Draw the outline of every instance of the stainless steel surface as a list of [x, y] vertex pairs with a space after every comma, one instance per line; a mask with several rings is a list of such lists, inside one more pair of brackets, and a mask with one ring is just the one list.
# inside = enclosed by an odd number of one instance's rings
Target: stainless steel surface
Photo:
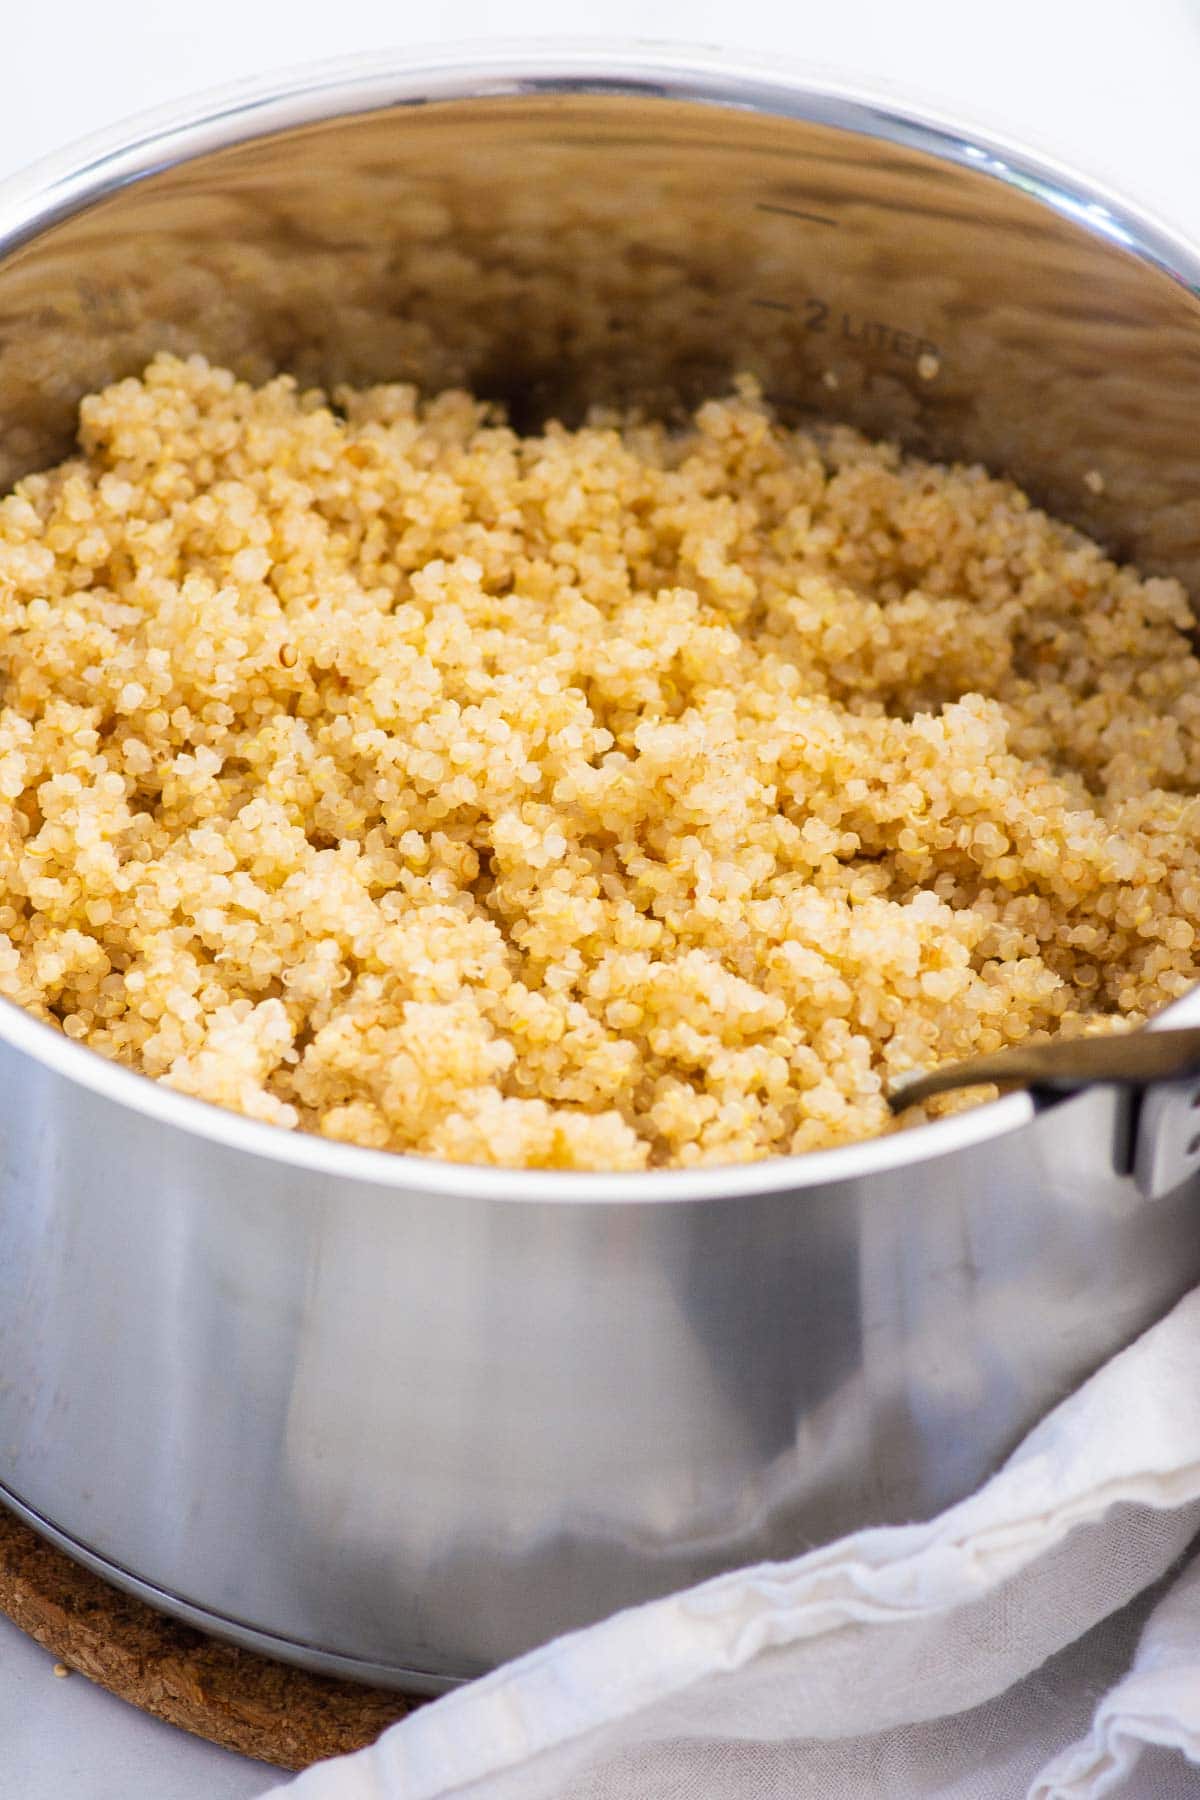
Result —
[[[1194, 1184], [1149, 1199], [1129, 1174], [1129, 1098], [1098, 1089], [1036, 1114], [1026, 1093], [881, 1142], [733, 1170], [596, 1177], [459, 1169], [277, 1132], [150, 1084], [0, 1005], [0, 1485], [47, 1528], [188, 1616], [280, 1642], [317, 1667], [351, 1659], [380, 1679], [466, 1677], [556, 1632], [748, 1559], [787, 1555], [864, 1522], [926, 1515], [969, 1490], [1055, 1400], [1200, 1276]], [[966, 133], [727, 62], [526, 53], [469, 69], [445, 61], [304, 76], [285, 94], [237, 99], [42, 173], [0, 199], [0, 445], [4, 480], [62, 451], [78, 394], [166, 348], [205, 351], [257, 376], [279, 365], [313, 378], [463, 380], [511, 397], [524, 416], [620, 396], [668, 409], [752, 367], [786, 409], [821, 408], [1013, 471], [1047, 501], [1153, 566], [1191, 576], [1200, 564], [1198, 264], [1186, 247], [1066, 176]]]
[[214, 1614], [148, 1582], [96, 1554], [24, 1504], [0, 1484], [0, 1503], [57, 1547], [115, 1587], [199, 1630], [214, 1634], [235, 1645], [276, 1659], [301, 1663], [367, 1685], [396, 1686], [412, 1694], [439, 1694], [466, 1683], [461, 1679], [408, 1668], [391, 1661], [383, 1663], [321, 1651], [317, 1647], [272, 1635]]
[[1020, 1128], [938, 1155], [938, 1129], [920, 1160], [802, 1188], [782, 1165], [732, 1199], [688, 1200], [686, 1184], [573, 1203], [570, 1180], [526, 1178], [525, 1198], [491, 1198], [485, 1180], [400, 1162], [384, 1181], [276, 1156], [268, 1128], [186, 1133], [124, 1098], [139, 1078], [80, 1086], [65, 1069], [0, 1043], [0, 1087], [6, 1098], [0, 1310], [0, 1442], [4, 1488], [89, 1551], [205, 1614], [290, 1642], [307, 1662], [339, 1657], [434, 1677], [469, 1675], [552, 1632], [748, 1558], [782, 1556], [860, 1522], [929, 1513], [969, 1489], [1076, 1377], [1155, 1316], [1195, 1270], [1196, 1200], [1185, 1191], [1151, 1204], [1111, 1173], [1124, 1119], [1109, 1090], [1067, 1103]]
[[1154, 1082], [1200, 1079], [1200, 1028], [1194, 1027], [1105, 1037], [1060, 1039], [1037, 1043], [1013, 1045], [991, 1055], [979, 1056], [924, 1072], [914, 1071], [892, 1080], [886, 1098], [896, 1114], [935, 1095], [983, 1084], [1018, 1085], [1048, 1094], [1068, 1095], [1095, 1083], [1113, 1083], [1142, 1090]]
[[[1164, 1079], [1148, 1088], [1135, 1106], [1130, 1153], [1132, 1173], [1140, 1194], [1149, 1198], [1176, 1191], [1184, 1182], [1194, 1183], [1200, 1168], [1200, 1093], [1194, 1076], [1182, 1074], [1173, 1079]], [[1184, 1003], [1168, 1009], [1148, 1024], [1148, 1034], [1163, 1035], [1184, 1014], [1195, 1017], [1199, 1009], [1195, 992]]]

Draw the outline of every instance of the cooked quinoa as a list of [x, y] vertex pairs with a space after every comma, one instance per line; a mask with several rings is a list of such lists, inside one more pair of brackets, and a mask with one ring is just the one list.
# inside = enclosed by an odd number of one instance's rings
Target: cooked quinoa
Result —
[[252, 1117], [362, 1144], [476, 1163], [615, 1169], [728, 1162], [831, 1145], [886, 1129], [888, 1076], [1038, 1035], [1136, 1024], [1197, 979], [1200, 854], [1200, 681], [1186, 596], [1174, 581], [1143, 578], [979, 468], [926, 464], [840, 428], [814, 435], [781, 427], [749, 381], [675, 431], [628, 415], [522, 437], [472, 396], [391, 386], [327, 397], [280, 378], [257, 390], [202, 362], [165, 358], [81, 404], [80, 454], [0, 501], [0, 992], [105, 1056]]

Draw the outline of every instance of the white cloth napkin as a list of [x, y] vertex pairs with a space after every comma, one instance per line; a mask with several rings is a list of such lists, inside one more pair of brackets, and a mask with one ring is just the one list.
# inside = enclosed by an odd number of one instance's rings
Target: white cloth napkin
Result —
[[[1182, 1754], [1188, 1765], [1200, 1767], [1200, 1561], [1197, 1557], [1150, 1616], [1130, 1672], [1099, 1703], [1088, 1735], [1049, 1763], [1030, 1790], [1030, 1800], [1086, 1800], [1127, 1789], [1136, 1770], [1149, 1777], [1144, 1755], [1148, 1747], [1158, 1746]], [[1200, 1791], [1200, 1775], [1196, 1775], [1192, 1792]]]
[[669, 1800], [842, 1800], [1020, 1800], [1098, 1800], [1102, 1794], [1161, 1800], [1200, 1793], [1200, 1560], [1151, 1599], [1200, 1531], [1200, 1290], [1049, 1415], [983, 1489], [929, 1523], [867, 1530], [788, 1562], [739, 1570], [554, 1641], [412, 1715], [357, 1755], [320, 1764], [274, 1793], [294, 1800]]

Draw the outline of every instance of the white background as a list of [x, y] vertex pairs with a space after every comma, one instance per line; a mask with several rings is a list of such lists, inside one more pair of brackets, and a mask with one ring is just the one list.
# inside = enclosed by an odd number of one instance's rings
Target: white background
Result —
[[[110, 0], [0, 0], [0, 64], [5, 76], [0, 115], [0, 178], [77, 137], [187, 94], [294, 63], [421, 42], [551, 36], [665, 39], [767, 52], [913, 100], [926, 99], [1070, 160], [1193, 233], [1200, 232], [1200, 0], [823, 0], [606, 0], [594, 10], [547, 0], [460, 0], [405, 7], [392, 0]], [[270, 1785], [269, 1771], [196, 1742], [140, 1716], [76, 1676], [56, 1682], [48, 1659], [0, 1618], [0, 1800], [243, 1800]]]

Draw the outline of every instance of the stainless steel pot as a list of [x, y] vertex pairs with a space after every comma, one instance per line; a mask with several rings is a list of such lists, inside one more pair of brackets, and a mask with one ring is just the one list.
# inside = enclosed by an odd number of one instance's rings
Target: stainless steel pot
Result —
[[[781, 1557], [865, 1522], [925, 1516], [971, 1489], [1057, 1398], [1200, 1278], [1200, 1116], [1190, 1089], [1158, 1089], [1138, 1107], [1108, 1088], [1040, 1109], [1024, 1094], [885, 1141], [731, 1170], [594, 1177], [485, 1171], [385, 1155], [276, 1131], [155, 1086], [0, 1006], [0, 1483], [10, 1504], [78, 1557], [173, 1613], [297, 1661], [388, 1683], [448, 1684], [567, 1628], [750, 1559]], [[1200, 263], [1168, 234], [1052, 167], [939, 122], [718, 58], [523, 51], [464, 65], [449, 56], [298, 76], [270, 93], [236, 96], [66, 161], [0, 197], [0, 480], [60, 454], [78, 394], [168, 348], [203, 351], [255, 376], [280, 365], [317, 378], [461, 380], [510, 396], [521, 417], [619, 395], [671, 408], [751, 367], [785, 409], [831, 410], [914, 445], [981, 457], [1141, 562], [1194, 580], [1200, 563]]]

